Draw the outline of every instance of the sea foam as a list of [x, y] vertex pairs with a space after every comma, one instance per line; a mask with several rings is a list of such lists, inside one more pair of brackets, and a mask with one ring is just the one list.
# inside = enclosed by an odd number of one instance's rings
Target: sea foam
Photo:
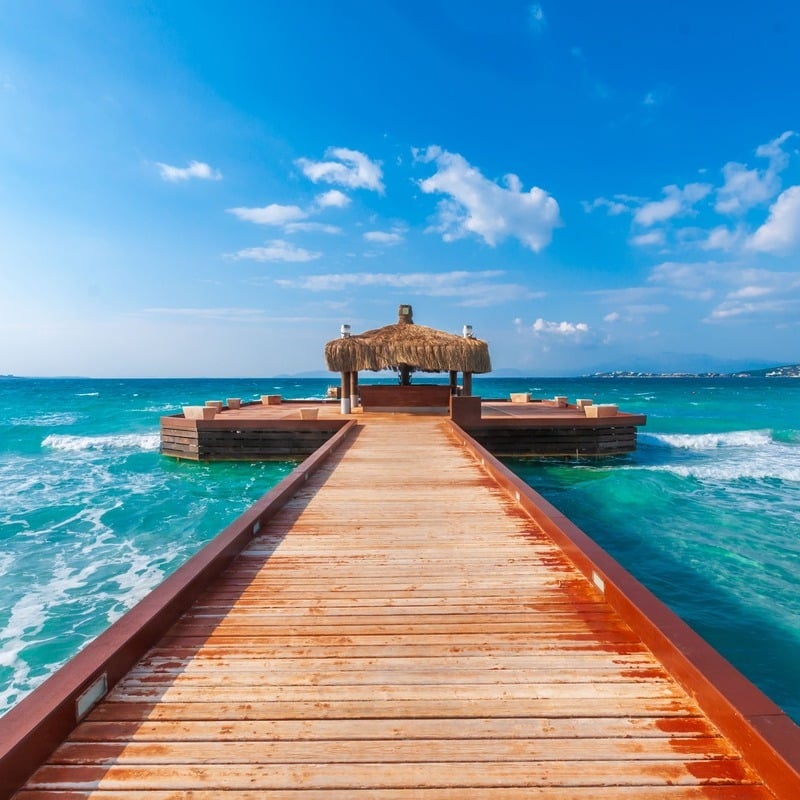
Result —
[[125, 434], [106, 436], [78, 436], [51, 434], [42, 441], [42, 446], [56, 450], [76, 452], [90, 450], [114, 450], [118, 449], [148, 451], [157, 451], [159, 447], [159, 434]]
[[667, 447], [698, 451], [732, 447], [762, 447], [773, 443], [772, 434], [767, 430], [752, 430], [715, 433], [691, 434], [663, 434], [639, 433], [638, 440], [640, 444], [658, 447]]

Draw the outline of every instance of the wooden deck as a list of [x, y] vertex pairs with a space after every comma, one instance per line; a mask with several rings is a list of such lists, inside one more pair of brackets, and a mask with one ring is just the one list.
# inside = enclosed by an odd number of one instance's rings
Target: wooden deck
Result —
[[541, 529], [456, 440], [448, 419], [373, 416], [357, 426], [348, 441], [269, 522], [233, 564], [75, 730], [18, 794], [19, 800], [259, 798], [409, 800], [549, 798], [607, 800], [611, 798], [757, 800], [776, 797], [606, 601], [599, 586], [584, 577]]
[[[235, 409], [225, 408], [211, 420], [186, 419], [181, 415], [161, 417], [160, 433], [162, 454], [177, 458], [195, 460], [247, 460], [299, 458], [311, 454], [350, 419], [368, 420], [381, 412], [358, 407], [352, 414], [341, 414], [339, 402], [301, 401], [290, 400], [273, 405], [250, 403]], [[398, 407], [393, 412], [401, 417], [413, 414], [451, 416], [489, 451], [500, 456], [517, 456], [598, 457], [630, 453], [636, 449], [637, 427], [647, 424], [645, 415], [621, 412], [612, 417], [589, 418], [575, 406], [560, 408], [541, 402], [515, 403], [474, 398], [453, 398], [457, 403], [475, 401], [466, 413], [457, 409]], [[314, 413], [314, 419], [303, 419], [305, 410]]]

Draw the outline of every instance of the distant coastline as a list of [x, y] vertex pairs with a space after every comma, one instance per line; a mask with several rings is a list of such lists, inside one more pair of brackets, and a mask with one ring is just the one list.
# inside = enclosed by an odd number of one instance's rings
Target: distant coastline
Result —
[[729, 373], [717, 372], [688, 373], [684, 372], [670, 372], [666, 373], [623, 371], [597, 372], [587, 376], [593, 378], [757, 378], [761, 377], [768, 378], [800, 378], [800, 364], [795, 364], [754, 370], [743, 370]]

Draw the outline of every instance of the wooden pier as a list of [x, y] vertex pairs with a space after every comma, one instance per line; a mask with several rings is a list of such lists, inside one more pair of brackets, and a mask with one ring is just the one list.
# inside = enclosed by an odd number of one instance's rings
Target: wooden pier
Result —
[[[343, 800], [562, 799], [762, 800], [800, 797], [800, 736], [786, 716], [593, 543], [445, 417], [407, 418], [376, 414], [348, 424], [316, 455], [65, 668], [0, 721], [0, 774], [7, 794], [43, 760], [17, 796], [18, 800], [276, 798]], [[92, 693], [105, 676], [108, 693], [92, 708]], [[84, 716], [75, 728], [75, 703]]]

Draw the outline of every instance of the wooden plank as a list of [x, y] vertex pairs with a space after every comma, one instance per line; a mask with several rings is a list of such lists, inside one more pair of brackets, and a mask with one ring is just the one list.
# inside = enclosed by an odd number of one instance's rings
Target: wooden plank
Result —
[[606, 784], [637, 786], [645, 794], [648, 786], [662, 784], [704, 786], [710, 783], [733, 785], [755, 783], [755, 779], [741, 760], [723, 758], [689, 763], [655, 760], [569, 761], [480, 761], [426, 762], [423, 770], [418, 762], [364, 762], [345, 764], [310, 761], [298, 764], [271, 763], [231, 764], [150, 764], [143, 770], [140, 765], [124, 766], [116, 765], [65, 766], [48, 764], [36, 772], [29, 782], [30, 788], [53, 788], [57, 783], [67, 787], [133, 791], [165, 790], [182, 791], [219, 789], [249, 790], [256, 786], [262, 789], [292, 791], [299, 788], [344, 789], [363, 786], [367, 775], [370, 786], [377, 788], [495, 787], [526, 786], [594, 787]]
[[[646, 787], [646, 793], [638, 786], [547, 787], [541, 786], [533, 787], [525, 786], [437, 788], [376, 788], [349, 787], [345, 790], [292, 788], [290, 796], [293, 800], [644, 800], [706, 800], [774, 800], [773, 796], [762, 785], [692, 786], [651, 785]], [[130, 792], [78, 789], [70, 791], [27, 790], [18, 794], [19, 800], [132, 800]], [[265, 789], [245, 790], [225, 790], [224, 800], [257, 800], [288, 797], [286, 791]], [[142, 800], [176, 800], [176, 792], [169, 790], [137, 790], [135, 797]], [[181, 794], [177, 796], [188, 800], [218, 800], [221, 796], [218, 789], [206, 790], [191, 790], [191, 795]]]
[[715, 735], [708, 721], [701, 717], [689, 717], [676, 723], [668, 717], [623, 718], [619, 717], [579, 717], [559, 718], [521, 717], [439, 717], [434, 719], [407, 718], [381, 719], [346, 718], [342, 719], [243, 720], [226, 718], [222, 721], [197, 720], [133, 721], [87, 722], [70, 737], [70, 741], [110, 742], [280, 741], [307, 741], [337, 739], [356, 741], [390, 737], [397, 740], [440, 739], [557, 739], [588, 738], [601, 730], [608, 738], [639, 737], [705, 739]]

